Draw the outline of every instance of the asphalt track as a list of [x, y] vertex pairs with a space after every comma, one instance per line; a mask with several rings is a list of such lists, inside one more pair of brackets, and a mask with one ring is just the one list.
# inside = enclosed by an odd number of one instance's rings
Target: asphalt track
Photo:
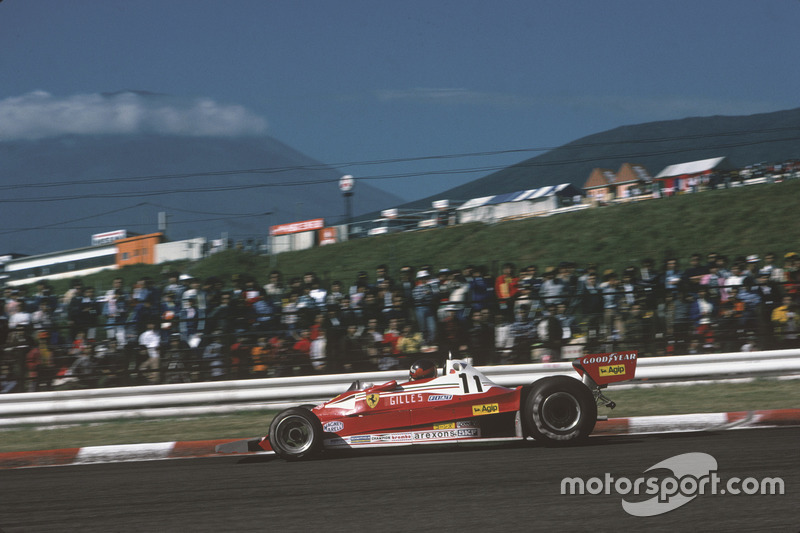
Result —
[[[287, 531], [494, 531], [800, 531], [800, 427], [725, 431], [592, 437], [585, 447], [549, 448], [521, 442], [373, 452], [347, 453], [308, 462], [288, 463], [271, 455], [235, 456], [0, 470], [0, 532], [55, 531]], [[720, 478], [779, 477], [785, 482], [785, 495], [701, 495], [676, 510], [654, 517], [642, 518], [629, 515], [622, 509], [621, 499], [643, 501], [651, 496], [591, 495], [560, 495], [563, 477], [604, 478], [605, 474], [636, 479], [657, 462], [686, 452], [704, 452], [716, 458]]]

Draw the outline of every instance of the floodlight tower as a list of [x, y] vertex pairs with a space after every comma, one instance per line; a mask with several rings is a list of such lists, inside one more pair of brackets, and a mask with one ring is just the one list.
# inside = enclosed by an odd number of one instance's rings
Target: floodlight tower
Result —
[[343, 175], [339, 181], [339, 187], [343, 194], [345, 201], [345, 224], [347, 228], [347, 236], [349, 241], [349, 227], [352, 221], [352, 200], [354, 183], [354, 179], [352, 175]]

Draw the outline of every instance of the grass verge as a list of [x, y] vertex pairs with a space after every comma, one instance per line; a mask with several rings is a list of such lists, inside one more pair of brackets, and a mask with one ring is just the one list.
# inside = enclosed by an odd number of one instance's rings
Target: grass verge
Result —
[[[219, 415], [207, 415], [189, 418], [133, 420], [41, 428], [27, 427], [0, 429], [0, 452], [25, 451], [136, 443], [246, 438], [263, 436], [266, 432], [274, 411], [262, 411]], [[616, 402], [618, 407], [614, 411], [600, 407], [599, 414], [607, 414], [612, 418], [637, 416], [800, 408], [800, 388], [795, 380], [781, 381], [764, 379], [746, 383], [735, 383], [677, 386], [666, 386], [615, 391], [611, 390], [607, 395]]]

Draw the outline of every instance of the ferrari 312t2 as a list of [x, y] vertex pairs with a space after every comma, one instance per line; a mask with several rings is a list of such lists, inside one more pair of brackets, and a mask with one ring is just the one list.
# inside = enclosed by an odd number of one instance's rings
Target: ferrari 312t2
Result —
[[326, 450], [436, 443], [452, 443], [487, 440], [531, 438], [549, 445], [569, 445], [585, 440], [595, 428], [598, 403], [613, 408], [615, 404], [603, 395], [601, 390], [610, 383], [634, 378], [637, 352], [618, 352], [583, 356], [572, 363], [582, 380], [563, 375], [547, 376], [527, 385], [509, 388], [496, 384], [464, 360], [447, 360], [441, 373], [431, 361], [423, 360], [412, 365], [409, 381], [400, 383], [394, 380], [376, 386], [354, 382], [347, 391], [319, 405], [294, 407], [278, 413], [271, 422], [268, 436], [218, 445], [217, 452], [274, 451], [278, 456], [290, 460], [310, 458]]

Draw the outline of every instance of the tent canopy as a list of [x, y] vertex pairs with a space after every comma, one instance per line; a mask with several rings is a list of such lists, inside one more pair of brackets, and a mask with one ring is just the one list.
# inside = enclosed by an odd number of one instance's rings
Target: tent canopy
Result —
[[459, 210], [472, 209], [478, 207], [489, 205], [495, 205], [510, 202], [517, 202], [525, 200], [534, 200], [557, 195], [573, 197], [583, 193], [571, 184], [565, 183], [553, 186], [547, 186], [535, 189], [528, 190], [483, 197], [469, 200], [456, 209]]
[[723, 170], [729, 170], [730, 166], [728, 165], [725, 157], [714, 158], [677, 164], [668, 166], [661, 171], [654, 179], [658, 179], [686, 175], [699, 174], [716, 169]]

